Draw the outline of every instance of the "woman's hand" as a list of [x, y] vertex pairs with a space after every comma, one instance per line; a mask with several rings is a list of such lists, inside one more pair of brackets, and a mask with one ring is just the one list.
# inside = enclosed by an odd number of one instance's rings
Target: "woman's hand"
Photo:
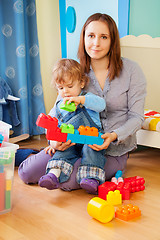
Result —
[[94, 144], [92, 145], [87, 145], [94, 150], [99, 151], [104, 150], [102, 149], [107, 149], [111, 142], [117, 139], [117, 134], [114, 132], [110, 133], [106, 133], [100, 136], [104, 139], [104, 143], [101, 145]]

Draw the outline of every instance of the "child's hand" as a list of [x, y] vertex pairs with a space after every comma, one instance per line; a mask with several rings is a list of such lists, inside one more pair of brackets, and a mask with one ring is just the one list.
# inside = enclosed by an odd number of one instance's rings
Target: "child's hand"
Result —
[[75, 97], [65, 97], [63, 100], [64, 105], [66, 102], [67, 101], [68, 101], [67, 104], [72, 103], [70, 102], [74, 102], [76, 106], [79, 104], [84, 104], [85, 102], [85, 96], [79, 96]]
[[99, 151], [104, 150], [102, 149], [107, 149], [112, 141], [116, 140], [117, 138], [117, 134], [114, 132], [110, 133], [106, 133], [100, 136], [104, 139], [104, 143], [101, 145], [94, 144], [92, 145], [87, 145], [90, 147], [94, 150]]
[[71, 140], [66, 141], [68, 142], [61, 143], [63, 142], [54, 141], [50, 141], [50, 146], [55, 150], [63, 151], [74, 145], [75, 145], [75, 143], [71, 143]]
[[44, 149], [45, 153], [50, 155], [51, 156], [55, 153], [55, 149], [50, 146], [49, 146]]

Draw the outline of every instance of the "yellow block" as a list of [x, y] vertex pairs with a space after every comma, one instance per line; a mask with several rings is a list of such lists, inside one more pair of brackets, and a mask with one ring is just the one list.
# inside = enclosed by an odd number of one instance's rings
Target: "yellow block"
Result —
[[11, 190], [12, 182], [11, 180], [6, 180], [6, 191], [10, 191]]
[[93, 197], [89, 202], [87, 207], [87, 211], [90, 216], [103, 223], [106, 223], [112, 220], [114, 216], [114, 212], [115, 213], [113, 205], [110, 204], [106, 201], [98, 197]]
[[113, 193], [113, 191], [109, 191], [107, 195], [107, 202], [113, 205], [117, 205], [122, 204], [122, 195], [121, 195], [119, 190], [115, 190]]
[[158, 122], [160, 122], [160, 118], [155, 118], [151, 120], [149, 124], [149, 130], [156, 131], [156, 127]]

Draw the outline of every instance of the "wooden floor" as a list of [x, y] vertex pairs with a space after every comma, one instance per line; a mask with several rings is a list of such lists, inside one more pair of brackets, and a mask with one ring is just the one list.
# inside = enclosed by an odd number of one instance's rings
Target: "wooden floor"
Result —
[[[130, 200], [126, 201], [123, 201], [123, 204], [131, 203], [138, 206], [142, 212], [142, 216], [129, 222], [122, 221], [115, 218], [110, 222], [106, 224], [103, 224], [91, 218], [87, 212], [87, 205], [90, 199], [94, 197], [94, 195], [90, 195], [82, 190], [78, 190], [70, 192], [65, 192], [59, 189], [51, 191], [41, 188], [36, 185], [25, 185], [18, 176], [16, 168], [15, 172], [13, 188], [13, 202], [12, 211], [6, 214], [0, 215], [0, 240], [53, 240], [70, 240], [74, 239], [87, 240], [118, 240], [130, 240], [134, 239], [139, 240], [160, 240], [160, 226], [159, 222], [160, 216], [160, 149], [144, 149], [139, 151], [132, 153], [128, 161], [127, 171], [124, 177], [136, 176], [136, 175], [144, 177], [146, 181], [146, 189], [142, 192], [132, 193]], [[46, 140], [42, 139], [40, 140], [32, 140], [20, 142], [20, 146], [39, 148], [47, 144]]]

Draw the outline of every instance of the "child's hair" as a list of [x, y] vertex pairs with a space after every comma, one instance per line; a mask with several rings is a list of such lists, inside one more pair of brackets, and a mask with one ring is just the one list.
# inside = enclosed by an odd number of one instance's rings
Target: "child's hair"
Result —
[[55, 86], [57, 85], [55, 84], [62, 84], [67, 80], [69, 79], [73, 81], [72, 82], [76, 81], [83, 82], [85, 87], [88, 84], [89, 80], [89, 79], [86, 75], [82, 69], [81, 65], [76, 61], [72, 59], [60, 59], [54, 66], [52, 72], [52, 79], [51, 84]]
[[109, 29], [111, 41], [111, 44], [110, 49], [108, 54], [109, 58], [109, 67], [108, 65], [109, 71], [109, 77], [110, 81], [119, 76], [121, 72], [123, 63], [122, 64], [121, 56], [120, 41], [119, 34], [115, 21], [108, 15], [107, 14], [95, 13], [88, 18], [83, 26], [81, 33], [80, 38], [78, 53], [78, 57], [82, 66], [82, 69], [83, 67], [85, 73], [88, 73], [90, 69], [90, 66], [91, 60], [85, 49], [85, 42], [84, 40], [86, 27], [93, 21], [100, 21], [106, 23]]

